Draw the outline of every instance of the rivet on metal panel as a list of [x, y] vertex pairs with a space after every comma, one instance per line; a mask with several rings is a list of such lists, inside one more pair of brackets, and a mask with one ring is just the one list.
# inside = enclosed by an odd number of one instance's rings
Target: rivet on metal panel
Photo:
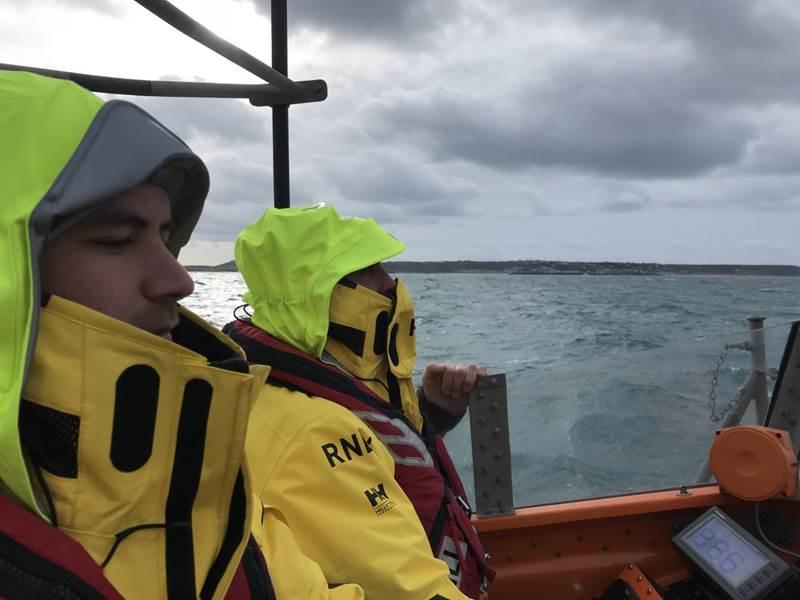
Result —
[[493, 377], [491, 377], [490, 376], [489, 381], [492, 385], [496, 385], [497, 383], [497, 378]]
[[651, 588], [647, 588], [646, 593], [648, 595], [652, 595], [653, 591], [653, 589]]
[[485, 442], [481, 442], [479, 445], [479, 446], [481, 450], [485, 450], [488, 448], [488, 444]]
[[561, 557], [562, 555], [561, 551], [556, 549], [554, 553], [556, 557]]
[[477, 395], [478, 399], [482, 399], [481, 400], [485, 399], [485, 394], [483, 392], [479, 392]]
[[492, 402], [490, 406], [492, 411], [496, 411], [499, 410], [499, 403], [495, 402]]
[[489, 471], [487, 467], [481, 467], [481, 473], [485, 475], [489, 473]]
[[494, 455], [494, 459], [497, 461], [500, 461], [503, 457], [502, 453], [498, 452], [497, 451]]
[[641, 582], [643, 579], [644, 578], [640, 575], [638, 575], [636, 579], [638, 581], [636, 582]]
[[502, 500], [498, 500], [497, 503], [498, 508], [502, 510], [504, 508], [504, 504]]
[[488, 491], [484, 491], [482, 495], [483, 497], [488, 499], [490, 497], [490, 493]]
[[478, 423], [481, 425], [485, 425], [487, 421], [485, 417], [479, 417], [478, 419]]
[[627, 569], [632, 570], [634, 567], [635, 566], [631, 563], [630, 562], [627, 566]]
[[498, 484], [502, 484], [503, 480], [501, 477], [496, 477], [495, 479], [495, 483]]
[[608, 544], [604, 544], [602, 547], [602, 549], [605, 553], [606, 552], [610, 549], [609, 548]]
[[492, 432], [492, 436], [496, 438], [500, 437], [501, 431], [501, 429], [499, 428], [494, 428]]

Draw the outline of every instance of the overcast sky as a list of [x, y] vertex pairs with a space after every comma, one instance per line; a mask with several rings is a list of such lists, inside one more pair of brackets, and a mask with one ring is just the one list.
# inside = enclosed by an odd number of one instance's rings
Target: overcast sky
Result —
[[[289, 0], [289, 72], [294, 79], [326, 79], [330, 97], [324, 102], [290, 108], [292, 203], [330, 201], [344, 214], [374, 217], [408, 245], [403, 259], [538, 259], [800, 264], [800, 114], [800, 2], [790, 0]], [[253, 82], [253, 77], [168, 27], [131, 0], [0, 0], [0, 62], [137, 78]], [[234, 235], [272, 202], [270, 109], [253, 109], [245, 101], [137, 99], [207, 160], [213, 187], [194, 240], [182, 255], [183, 262], [213, 264], [231, 259]], [[174, 3], [221, 35], [267, 61], [270, 56], [268, 0], [182, 0]]]

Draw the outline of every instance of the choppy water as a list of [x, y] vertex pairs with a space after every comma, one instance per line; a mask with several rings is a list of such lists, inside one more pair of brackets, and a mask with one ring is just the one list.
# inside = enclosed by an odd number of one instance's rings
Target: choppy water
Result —
[[[494, 274], [403, 275], [416, 301], [419, 367], [434, 359], [484, 363], [493, 372], [507, 373], [516, 506], [691, 484], [706, 454], [715, 424], [709, 420], [708, 400], [711, 375], [725, 343], [748, 339], [746, 315], [765, 315], [768, 366], [778, 366], [791, 320], [800, 319], [800, 278], [693, 276], [667, 277], [537, 276]], [[194, 273], [197, 289], [187, 306], [220, 326], [232, 319], [233, 309], [240, 303], [245, 286], [237, 273]], [[719, 398], [726, 405], [746, 378], [750, 364], [749, 353], [732, 349], [720, 372]], [[468, 420], [447, 436], [448, 445], [468, 487], [472, 481]]]

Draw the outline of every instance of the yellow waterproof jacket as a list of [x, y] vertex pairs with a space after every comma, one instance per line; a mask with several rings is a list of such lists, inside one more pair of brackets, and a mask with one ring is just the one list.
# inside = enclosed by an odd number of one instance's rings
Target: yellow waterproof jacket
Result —
[[31, 373], [22, 397], [21, 436], [51, 495], [54, 518], [61, 530], [81, 544], [104, 570], [105, 576], [125, 598], [224, 597], [242, 558], [250, 535], [246, 524], [257, 518], [263, 525], [259, 540], [278, 600], [360, 600], [364, 595], [358, 586], [347, 585], [330, 590], [319, 567], [303, 555], [279, 510], [262, 507], [253, 494], [243, 454], [248, 418], [268, 368], [244, 365], [238, 350], [227, 338], [182, 308], [181, 323], [173, 334], [176, 342], [194, 340], [209, 357], [68, 301], [53, 295], [42, 312]]
[[[368, 599], [428, 600], [437, 596], [449, 600], [466, 598], [449, 580], [447, 565], [433, 556], [426, 535], [413, 506], [394, 478], [394, 461], [386, 448], [365, 423], [346, 409], [325, 399], [267, 384], [257, 399], [248, 432], [246, 449], [252, 471], [254, 489], [263, 503], [280, 509], [300, 546], [322, 569], [330, 583], [353, 581], [362, 586]], [[334, 443], [345, 462], [331, 461], [323, 448]], [[376, 509], [368, 498], [377, 490], [387, 498]], [[262, 525], [256, 517], [253, 523], [257, 539], [262, 534]]]
[[[22, 400], [20, 426], [23, 443], [51, 501], [51, 518], [58, 528], [81, 544], [104, 570], [104, 574], [125, 598], [207, 597], [223, 598], [240, 563], [249, 537], [241, 530], [252, 514], [247, 474], [243, 464], [244, 442], [249, 414], [266, 368], [261, 367], [239, 372], [211, 363], [209, 357], [54, 295], [41, 311], [36, 349]], [[208, 335], [207, 346], [222, 357], [223, 340], [186, 310], [174, 337]], [[229, 345], [226, 359], [235, 361], [236, 351]]]

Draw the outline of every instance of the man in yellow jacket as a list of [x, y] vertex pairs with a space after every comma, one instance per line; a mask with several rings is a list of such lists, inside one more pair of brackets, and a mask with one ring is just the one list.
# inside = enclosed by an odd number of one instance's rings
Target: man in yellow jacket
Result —
[[[175, 258], [199, 219], [210, 181], [204, 164], [180, 139], [135, 105], [120, 101], [104, 102], [76, 85], [28, 73], [0, 71], [0, 327], [0, 598], [126, 598], [363, 599], [359, 586], [346, 585], [330, 590], [318, 566], [300, 553], [280, 511], [254, 504], [244, 445], [250, 411], [269, 368], [248, 366], [239, 349], [218, 331], [177, 304], [194, 289], [192, 280]], [[255, 512], [264, 523], [262, 547], [247, 532]]]
[[[279, 507], [306, 553], [320, 565], [329, 581], [352, 581], [362, 585], [368, 598], [413, 599], [482, 597], [486, 579], [493, 575], [471, 522], [463, 488], [439, 435], [456, 424], [466, 409], [466, 398], [483, 368], [433, 364], [425, 372], [418, 397], [412, 379], [415, 361], [415, 319], [410, 295], [402, 281], [393, 281], [379, 263], [401, 252], [405, 247], [371, 219], [341, 218], [331, 205], [322, 204], [268, 211], [236, 238], [236, 262], [249, 288], [244, 300], [252, 307], [252, 319], [235, 320], [223, 329], [244, 349], [250, 361], [273, 367], [253, 414], [246, 444], [256, 490], [264, 504]], [[258, 535], [262, 525], [256, 520], [254, 529]]]

